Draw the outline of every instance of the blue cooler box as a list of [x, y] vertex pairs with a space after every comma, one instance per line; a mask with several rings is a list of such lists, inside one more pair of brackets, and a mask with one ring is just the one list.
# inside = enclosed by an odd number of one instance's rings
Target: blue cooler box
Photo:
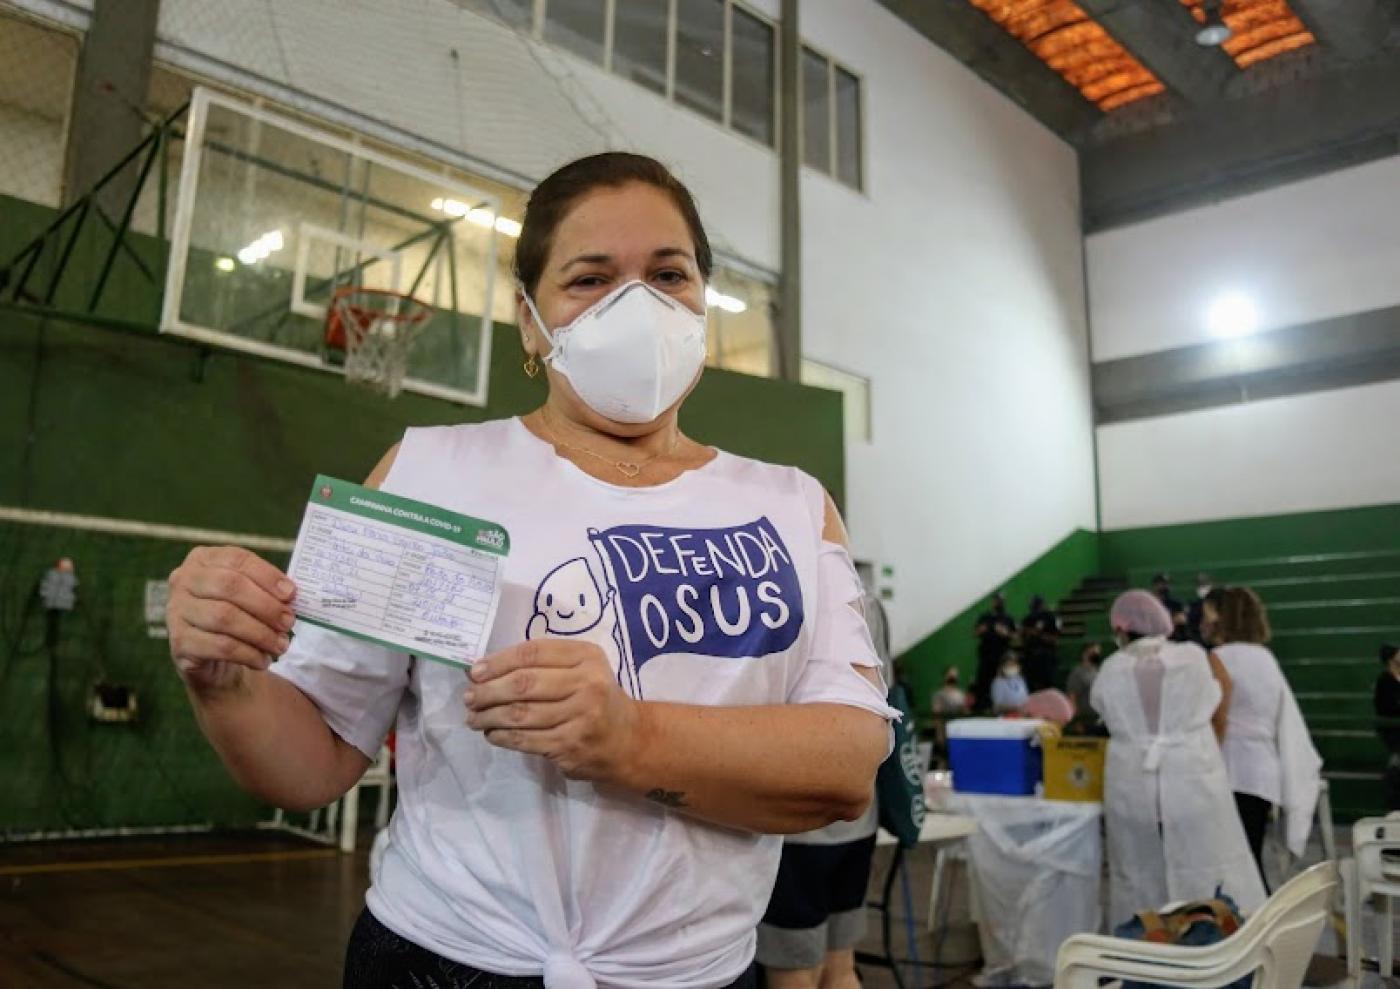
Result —
[[1034, 795], [1042, 779], [1042, 754], [1039, 743], [1039, 732], [1042, 722], [1036, 719], [1008, 720], [990, 718], [965, 718], [949, 722], [947, 726], [948, 748], [953, 787], [956, 792], [1024, 796]]

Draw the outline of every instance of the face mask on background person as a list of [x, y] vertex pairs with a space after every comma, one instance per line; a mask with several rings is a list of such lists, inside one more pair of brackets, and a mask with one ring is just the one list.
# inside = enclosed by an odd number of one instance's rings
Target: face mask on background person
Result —
[[579, 398], [595, 412], [615, 422], [639, 424], [653, 421], [685, 393], [704, 364], [706, 349], [706, 317], [639, 280], [627, 282], [584, 311], [568, 325], [549, 330], [530, 296], [523, 296], [543, 336], [553, 348], [543, 360], [569, 381]]

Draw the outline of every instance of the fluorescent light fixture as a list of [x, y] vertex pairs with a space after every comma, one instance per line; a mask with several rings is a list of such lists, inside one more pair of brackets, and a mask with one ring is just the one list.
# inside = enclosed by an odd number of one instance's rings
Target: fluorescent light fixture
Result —
[[1205, 16], [1195, 36], [1196, 44], [1205, 47], [1218, 47], [1233, 37], [1233, 30], [1223, 21], [1221, 0], [1205, 0], [1201, 8]]
[[707, 286], [705, 293], [706, 302], [708, 306], [715, 306], [726, 312], [737, 314], [745, 312], [748, 307], [744, 301], [732, 296], [727, 295], [718, 291], [711, 286]]
[[518, 238], [522, 229], [521, 222], [502, 216], [498, 216], [490, 209], [482, 206], [472, 207], [456, 199], [437, 197], [431, 201], [430, 207], [454, 218], [465, 218], [468, 222], [485, 229], [494, 229], [503, 235], [513, 238]]
[[1233, 36], [1232, 28], [1222, 22], [1209, 23], [1201, 28], [1196, 34], [1195, 39], [1197, 44], [1204, 47], [1217, 47], [1222, 45]]
[[1207, 327], [1212, 335], [1222, 338], [1237, 338], [1251, 335], [1258, 330], [1260, 319], [1259, 311], [1253, 299], [1243, 293], [1233, 292], [1219, 296], [1210, 304], [1206, 315]]
[[[265, 233], [248, 245], [239, 250], [236, 255], [239, 262], [245, 265], [252, 265], [265, 259], [272, 253], [283, 249], [285, 245], [284, 236], [280, 228]], [[229, 267], [224, 268], [221, 262], [228, 259], [222, 259], [215, 264], [221, 270], [231, 270], [231, 261]]]
[[214, 264], [215, 268], [222, 272], [230, 272], [236, 269], [236, 262], [232, 257], [224, 256], [218, 258]]

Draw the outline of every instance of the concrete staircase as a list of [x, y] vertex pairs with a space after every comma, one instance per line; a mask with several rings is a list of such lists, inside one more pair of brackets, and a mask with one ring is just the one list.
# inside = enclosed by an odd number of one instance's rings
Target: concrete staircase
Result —
[[[1330, 781], [1334, 812], [1340, 822], [1386, 811], [1381, 781], [1388, 754], [1376, 734], [1371, 695], [1380, 668], [1375, 656], [1382, 641], [1400, 642], [1400, 551], [1319, 554], [1204, 563], [1196, 567], [1176, 567], [1173, 595], [1184, 602], [1193, 599], [1195, 571], [1210, 572], [1217, 585], [1242, 584], [1252, 587], [1267, 604], [1274, 637], [1271, 645], [1294, 691], [1324, 762], [1324, 774]], [[1109, 654], [1113, 648], [1106, 615], [1113, 598], [1127, 587], [1148, 587], [1155, 568], [1139, 568], [1121, 577], [1091, 577], [1059, 604], [1065, 630], [1060, 649], [1061, 673], [1067, 673], [1087, 641], [1100, 640]]]

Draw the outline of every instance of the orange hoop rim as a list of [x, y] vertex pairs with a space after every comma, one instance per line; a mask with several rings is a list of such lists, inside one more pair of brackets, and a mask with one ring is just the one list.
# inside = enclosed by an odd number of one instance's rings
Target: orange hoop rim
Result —
[[[342, 311], [358, 322], [368, 317], [391, 320], [402, 323], [417, 323], [426, 320], [434, 311], [433, 307], [410, 294], [390, 290], [349, 285], [338, 288], [333, 292], [328, 310], [328, 320], [335, 319]], [[374, 310], [349, 300], [351, 295], [358, 296], [370, 295], [398, 299], [411, 304], [407, 312], [394, 313], [383, 310]]]

